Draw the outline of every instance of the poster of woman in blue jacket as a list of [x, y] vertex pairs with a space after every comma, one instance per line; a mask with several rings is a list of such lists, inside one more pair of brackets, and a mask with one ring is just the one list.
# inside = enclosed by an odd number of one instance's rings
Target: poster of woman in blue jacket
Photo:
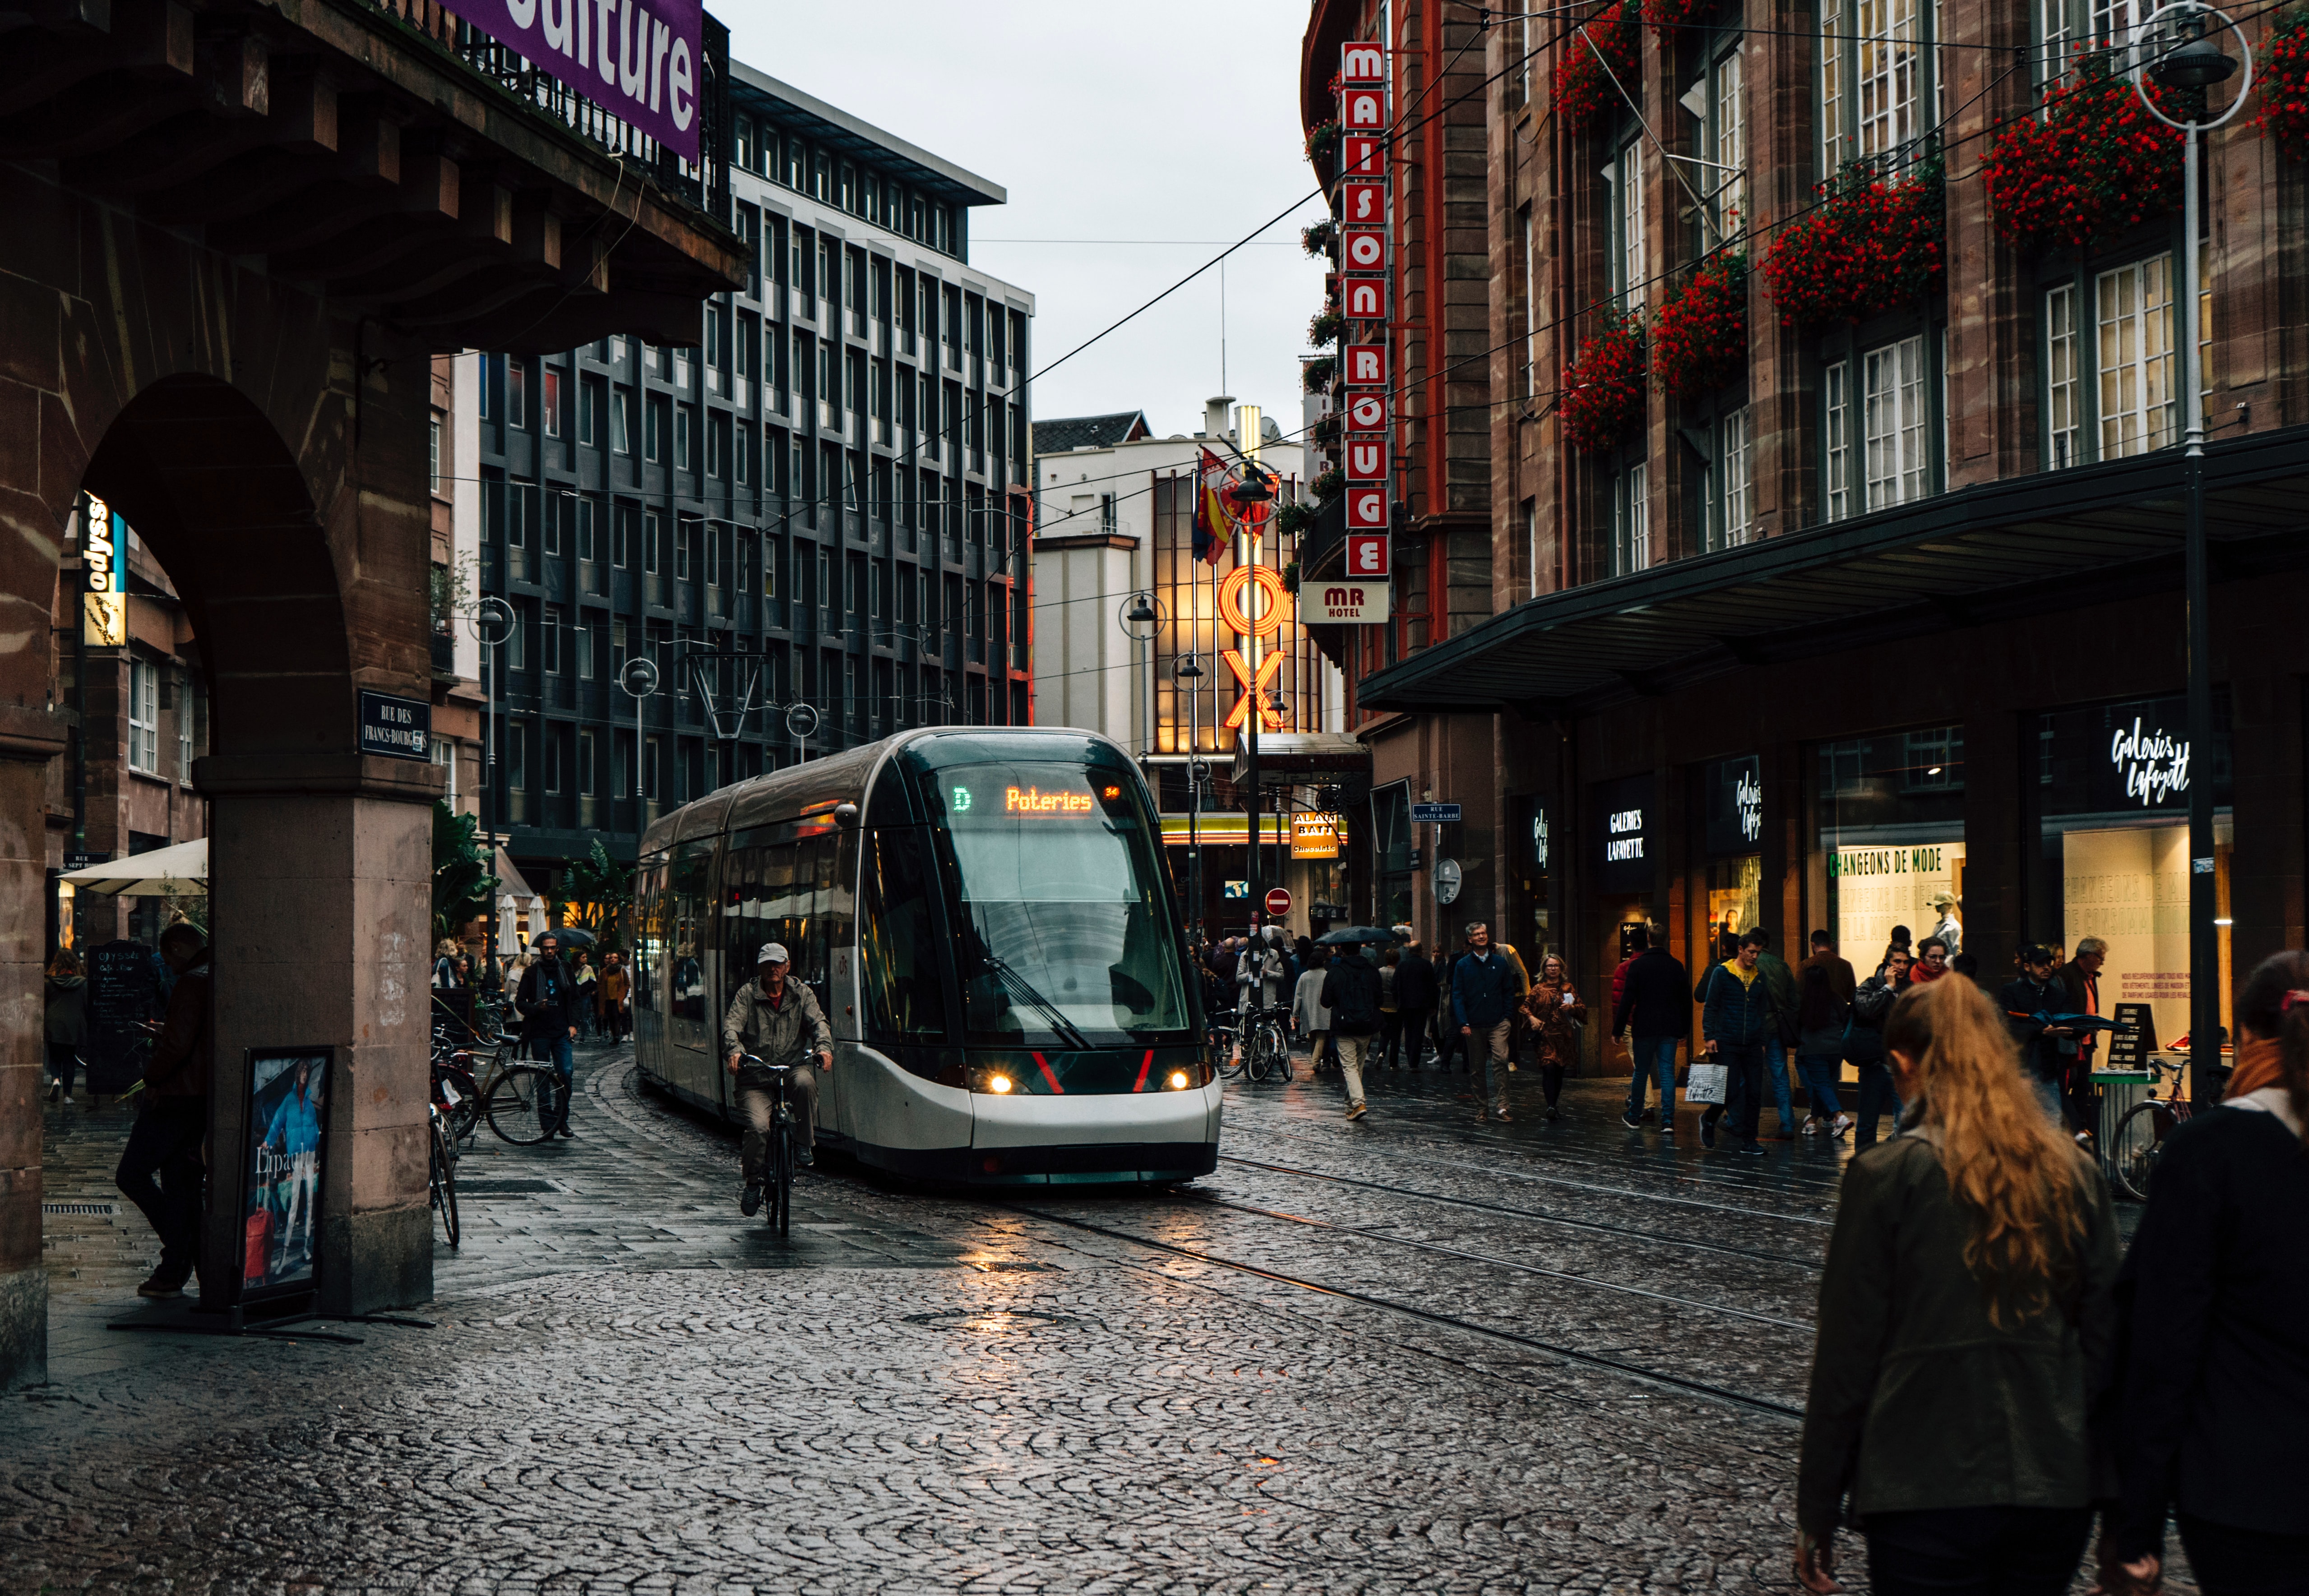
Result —
[[244, 1227], [244, 1292], [311, 1284], [316, 1273], [325, 1095], [332, 1056], [325, 1050], [255, 1054], [251, 1059], [250, 1152]]

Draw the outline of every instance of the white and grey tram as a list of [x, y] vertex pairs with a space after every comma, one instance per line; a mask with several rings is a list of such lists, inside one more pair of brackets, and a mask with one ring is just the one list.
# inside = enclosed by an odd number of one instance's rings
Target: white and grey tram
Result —
[[733, 1081], [722, 1066], [719, 1021], [765, 942], [782, 942], [822, 1003], [836, 1039], [835, 1067], [820, 1078], [819, 1138], [869, 1165], [908, 1177], [990, 1184], [1180, 1181], [1215, 1169], [1222, 1108], [1152, 799], [1127, 754], [1097, 735], [1063, 728], [920, 729], [735, 785], [662, 816], [644, 835], [637, 871], [634, 1018], [639, 1066], [646, 1079], [696, 1106], [734, 1118]]

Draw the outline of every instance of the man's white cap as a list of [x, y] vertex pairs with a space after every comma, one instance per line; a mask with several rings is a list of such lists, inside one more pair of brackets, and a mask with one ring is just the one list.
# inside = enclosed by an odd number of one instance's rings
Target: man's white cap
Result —
[[788, 963], [791, 961], [788, 951], [783, 945], [773, 942], [762, 945], [757, 956], [757, 964], [774, 963]]

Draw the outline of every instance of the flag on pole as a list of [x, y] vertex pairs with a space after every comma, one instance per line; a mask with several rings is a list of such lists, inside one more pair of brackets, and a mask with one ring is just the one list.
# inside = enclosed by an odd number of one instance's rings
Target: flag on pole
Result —
[[1200, 452], [1193, 537], [1194, 557], [1216, 566], [1226, 552], [1231, 539], [1230, 523], [1222, 495], [1227, 480], [1226, 466], [1206, 447]]

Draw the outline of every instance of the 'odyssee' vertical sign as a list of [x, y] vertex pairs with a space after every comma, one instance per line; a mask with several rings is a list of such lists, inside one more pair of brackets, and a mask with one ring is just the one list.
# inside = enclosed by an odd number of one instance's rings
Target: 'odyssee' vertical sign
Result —
[[699, 97], [703, 75], [702, 0], [444, 0], [445, 9], [468, 21], [550, 75], [693, 162], [698, 158], [701, 120]]

